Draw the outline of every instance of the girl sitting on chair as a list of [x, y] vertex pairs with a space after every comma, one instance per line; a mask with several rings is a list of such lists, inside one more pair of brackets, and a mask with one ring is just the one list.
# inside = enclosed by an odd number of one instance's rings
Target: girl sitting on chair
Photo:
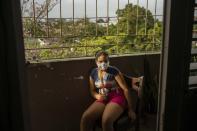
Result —
[[83, 113], [80, 124], [80, 130], [83, 131], [89, 131], [93, 130], [93, 127], [95, 123], [98, 118], [102, 118], [102, 127], [103, 131], [113, 131], [113, 124], [116, 120], [123, 112], [127, 107], [128, 109], [128, 114], [131, 119], [134, 120], [136, 119], [136, 115], [132, 107], [132, 101], [131, 96], [129, 90], [121, 73], [116, 67], [112, 66], [109, 65], [109, 56], [107, 52], [103, 51], [100, 51], [96, 53], [95, 57], [95, 61], [98, 67], [93, 69], [91, 72], [89, 79], [90, 83], [90, 91], [92, 96], [96, 99], [94, 103]]

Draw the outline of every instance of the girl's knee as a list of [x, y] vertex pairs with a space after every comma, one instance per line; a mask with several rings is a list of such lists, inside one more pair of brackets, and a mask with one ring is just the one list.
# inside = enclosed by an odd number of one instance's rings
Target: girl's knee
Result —
[[84, 112], [81, 118], [81, 121], [86, 121], [90, 119], [89, 117], [91, 116], [86, 112]]
[[93, 120], [90, 113], [86, 112], [84, 112], [81, 118], [80, 125], [80, 127], [81, 131], [86, 131], [89, 130], [87, 131], [92, 130], [93, 122]]
[[84, 112], [81, 118], [81, 122], [84, 123], [89, 123], [93, 121], [94, 121], [94, 120], [91, 113], [85, 112]]
[[102, 127], [109, 127], [113, 126], [114, 121], [110, 118], [109, 117], [106, 117], [102, 118]]

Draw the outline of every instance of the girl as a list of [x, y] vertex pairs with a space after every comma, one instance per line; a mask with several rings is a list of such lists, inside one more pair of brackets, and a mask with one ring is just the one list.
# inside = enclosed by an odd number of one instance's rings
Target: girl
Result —
[[116, 120], [123, 112], [127, 107], [128, 109], [128, 113], [129, 117], [133, 120], [137, 117], [132, 107], [132, 102], [130, 93], [123, 77], [121, 73], [116, 67], [110, 66], [109, 65], [109, 56], [107, 52], [103, 51], [99, 51], [95, 56], [95, 61], [98, 67], [93, 69], [90, 75], [89, 82], [90, 80], [90, 91], [92, 96], [96, 99], [94, 103], [84, 112], [81, 119], [80, 128], [81, 131], [90, 131], [93, 129], [94, 123], [100, 116], [102, 119], [102, 127], [103, 131], [113, 131], [113, 124]]

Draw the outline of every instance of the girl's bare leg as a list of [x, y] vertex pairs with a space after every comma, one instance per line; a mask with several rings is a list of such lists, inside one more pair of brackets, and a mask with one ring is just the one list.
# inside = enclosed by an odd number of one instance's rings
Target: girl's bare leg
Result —
[[95, 102], [91, 105], [90, 105], [88, 109], [83, 113], [80, 124], [80, 131], [92, 131], [93, 126], [95, 121], [100, 117], [101, 117], [105, 108], [105, 104], [99, 102]]
[[103, 113], [102, 120], [102, 125], [103, 131], [114, 131], [113, 126], [114, 121], [122, 114], [124, 110], [121, 106], [116, 103], [110, 102], [112, 103], [107, 104]]

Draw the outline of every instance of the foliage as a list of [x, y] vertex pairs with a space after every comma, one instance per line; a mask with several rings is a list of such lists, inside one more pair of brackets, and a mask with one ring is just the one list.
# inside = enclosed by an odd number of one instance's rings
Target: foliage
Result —
[[[125, 8], [117, 10], [116, 13], [119, 22], [110, 23], [108, 27], [108, 35], [107, 32], [106, 20], [100, 19], [96, 22], [89, 19], [78, 19], [73, 21], [72, 19], [55, 19], [49, 18], [48, 21], [41, 19], [36, 19], [36, 23], [32, 18], [23, 18], [24, 36], [27, 37], [57, 37], [55, 41], [48, 38], [49, 44], [41, 45], [36, 38], [32, 44], [28, 39], [25, 41], [26, 47], [32, 48], [44, 48], [46, 49], [30, 50], [26, 50], [26, 58], [33, 60], [57, 58], [82, 57], [83, 56], [93, 56], [95, 52], [102, 49], [107, 51], [111, 54], [120, 54], [142, 52], [155, 51], [159, 51], [161, 47], [162, 23], [158, 19], [154, 19], [152, 13], [148, 10], [143, 7], [136, 5], [130, 4], [126, 4]], [[138, 16], [136, 15], [138, 10]], [[49, 48], [55, 48], [53, 49], [47, 49]], [[106, 19], [109, 21], [111, 19]], [[60, 38], [60, 33], [62, 35]]]
[[[131, 4], [127, 4], [125, 8], [117, 10], [116, 15], [117, 13], [117, 17], [119, 17], [119, 24], [118, 22], [119, 30], [120, 32], [124, 32], [128, 31], [128, 34], [135, 34], [136, 32], [136, 23], [138, 27], [137, 27], [138, 29], [145, 28], [145, 24], [147, 29], [153, 28], [154, 23], [154, 19], [151, 12], [148, 9], [146, 13], [146, 9], [143, 7], [142, 7], [135, 5]], [[138, 10], [138, 16], [136, 15], [137, 13]], [[147, 14], [147, 18], [146, 16]]]

